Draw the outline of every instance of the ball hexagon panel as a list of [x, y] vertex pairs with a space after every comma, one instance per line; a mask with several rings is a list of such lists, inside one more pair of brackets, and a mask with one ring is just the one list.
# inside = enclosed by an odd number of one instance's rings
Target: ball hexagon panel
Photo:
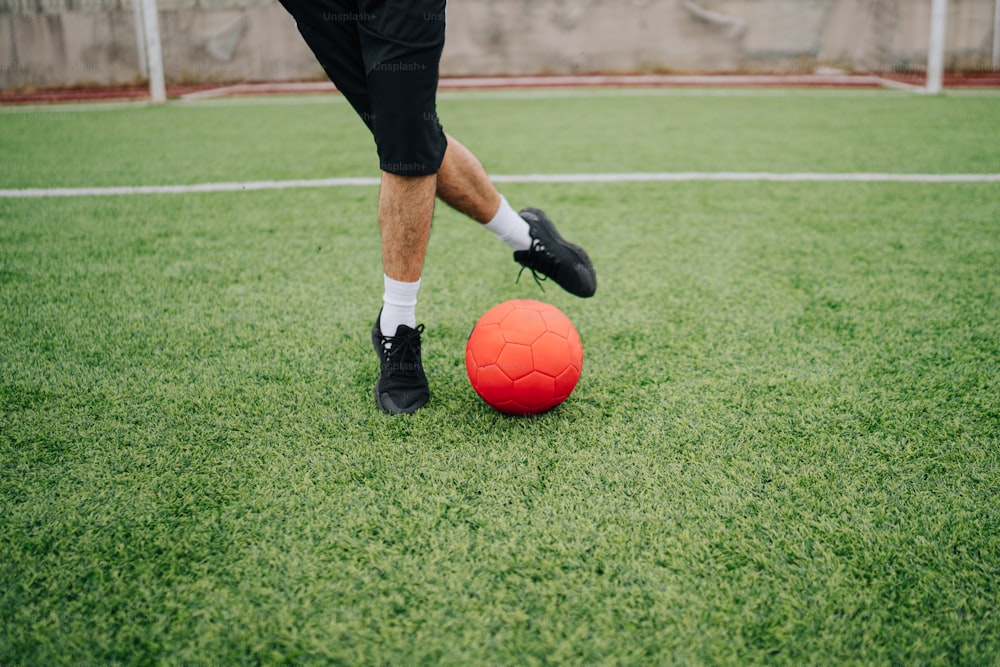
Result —
[[534, 370], [554, 378], [564, 371], [568, 364], [572, 364], [574, 360], [569, 344], [565, 337], [556, 334], [550, 331], [546, 331], [531, 346]]
[[487, 403], [492, 405], [497, 401], [502, 401], [510, 397], [512, 382], [497, 365], [492, 365], [476, 368], [475, 377], [469, 377], [477, 391]]
[[508, 342], [501, 351], [495, 364], [511, 381], [516, 380], [534, 371], [533, 355], [531, 346]]
[[553, 309], [554, 310], [544, 310], [539, 313], [545, 322], [547, 330], [568, 339], [572, 337], [578, 337], [577, 333], [572, 323], [561, 311]]
[[581, 372], [580, 368], [573, 366], [569, 366], [559, 375], [555, 379], [555, 392], [564, 399], [573, 391], [579, 379]]
[[472, 354], [477, 365], [483, 366], [495, 363], [506, 343], [499, 325], [487, 323], [476, 327], [471, 336], [467, 345], [467, 351]]
[[538, 372], [531, 373], [515, 381], [512, 387], [516, 402], [523, 406], [531, 413], [539, 412], [549, 409], [559, 402], [555, 389], [555, 378]]
[[546, 323], [541, 314], [537, 310], [518, 306], [505, 315], [499, 323], [504, 339], [509, 343], [517, 343], [525, 345], [530, 345], [546, 332]]

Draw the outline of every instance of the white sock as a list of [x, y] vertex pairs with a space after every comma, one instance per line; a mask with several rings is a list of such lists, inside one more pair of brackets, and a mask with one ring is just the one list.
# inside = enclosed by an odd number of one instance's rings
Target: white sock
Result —
[[529, 232], [529, 225], [510, 205], [505, 198], [501, 195], [500, 207], [491, 221], [484, 226], [491, 231], [510, 248], [516, 251], [529, 249], [532, 241]]
[[394, 280], [384, 274], [384, 285], [383, 306], [380, 318], [380, 328], [384, 336], [395, 336], [398, 327], [404, 324], [412, 328], [416, 327], [415, 307], [417, 302], [417, 295], [420, 285], [419, 279], [415, 282], [405, 282]]

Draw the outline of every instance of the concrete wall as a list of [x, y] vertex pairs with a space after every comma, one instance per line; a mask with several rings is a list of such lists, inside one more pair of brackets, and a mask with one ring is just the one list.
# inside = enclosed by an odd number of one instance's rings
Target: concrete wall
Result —
[[[658, 71], [809, 71], [821, 65], [868, 71], [924, 67], [931, 0], [455, 0], [449, 5], [447, 46], [442, 68], [445, 75], [466, 75]], [[0, 0], [0, 88], [132, 83], [142, 79], [131, 0]], [[323, 75], [277, 0], [158, 0], [166, 74], [170, 82], [311, 79]], [[994, 0], [950, 0], [947, 63], [950, 67], [988, 68], [991, 57]]]

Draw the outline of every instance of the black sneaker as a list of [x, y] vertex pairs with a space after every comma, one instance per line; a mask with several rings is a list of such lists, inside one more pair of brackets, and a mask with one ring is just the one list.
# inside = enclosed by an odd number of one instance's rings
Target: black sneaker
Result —
[[596, 275], [593, 265], [586, 252], [579, 246], [568, 242], [561, 237], [552, 222], [544, 212], [535, 208], [527, 208], [520, 211], [520, 215], [529, 225], [532, 244], [528, 250], [514, 251], [514, 259], [522, 265], [522, 270], [529, 269], [537, 282], [549, 277], [567, 291], [577, 296], [584, 297], [591, 297], [596, 292]]
[[421, 335], [425, 327], [421, 324], [414, 329], [403, 324], [398, 327], [395, 336], [384, 336], [380, 330], [379, 318], [376, 319], [372, 332], [372, 341], [380, 361], [380, 374], [374, 389], [375, 402], [380, 409], [390, 414], [411, 414], [426, 404], [430, 397], [429, 386], [422, 366], [421, 355]]

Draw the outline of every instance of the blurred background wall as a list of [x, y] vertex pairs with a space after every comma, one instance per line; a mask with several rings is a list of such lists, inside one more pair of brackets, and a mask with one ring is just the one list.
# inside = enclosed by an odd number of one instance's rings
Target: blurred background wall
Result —
[[[479, 75], [614, 72], [808, 72], [824, 67], [855, 71], [902, 71], [925, 66], [931, 0], [454, 0], [449, 4], [447, 46], [442, 66], [444, 75]], [[142, 81], [133, 0], [0, 0], [0, 88], [125, 84]], [[172, 83], [321, 79], [322, 73], [277, 0], [158, 0], [166, 77]], [[993, 18], [997, 0], [949, 0], [946, 67], [950, 69], [988, 69], [992, 68]]]

